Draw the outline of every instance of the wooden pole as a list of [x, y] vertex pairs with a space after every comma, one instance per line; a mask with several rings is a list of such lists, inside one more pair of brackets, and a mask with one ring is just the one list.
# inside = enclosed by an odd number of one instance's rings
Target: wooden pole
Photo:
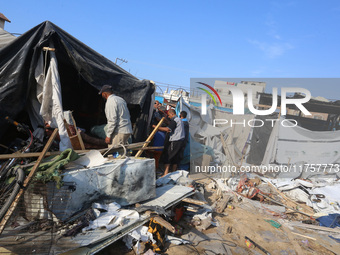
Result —
[[52, 144], [53, 141], [58, 132], [58, 131], [57, 127], [53, 132], [40, 155], [34, 166], [27, 177], [26, 177], [22, 187], [15, 198], [2, 220], [0, 224], [0, 235], [1, 235], [7, 223], [17, 206], [24, 191], [27, 187], [35, 174], [37, 171], [40, 164], [46, 153], [49, 149]]
[[152, 132], [147, 139], [143, 146], [141, 150], [140, 150], [136, 153], [135, 157], [139, 157], [142, 153], [143, 152], [143, 148], [147, 147], [149, 142], [151, 141], [161, 125], [165, 119], [165, 117], [163, 117], [159, 122]]

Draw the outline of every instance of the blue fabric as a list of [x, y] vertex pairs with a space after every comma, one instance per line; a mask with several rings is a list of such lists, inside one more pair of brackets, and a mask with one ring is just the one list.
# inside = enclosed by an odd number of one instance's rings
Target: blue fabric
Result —
[[160, 96], [155, 96], [155, 100], [158, 100], [162, 105], [164, 102], [164, 98]]
[[329, 227], [331, 228], [340, 227], [340, 214], [328, 214], [330, 215], [320, 217], [316, 220], [320, 223], [320, 226]]
[[340, 243], [340, 239], [338, 238], [334, 238], [336, 237], [329, 236], [330, 238], [334, 240], [338, 243]]
[[[153, 144], [153, 146], [157, 147], [160, 146], [164, 146], [165, 136], [165, 132], [159, 131], [157, 131], [154, 137]], [[162, 149], [156, 149], [156, 151], [162, 151]]]

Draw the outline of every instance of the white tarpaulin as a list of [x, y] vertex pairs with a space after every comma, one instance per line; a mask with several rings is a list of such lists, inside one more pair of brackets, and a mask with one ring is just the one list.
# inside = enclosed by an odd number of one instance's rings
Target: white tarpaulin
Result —
[[57, 64], [57, 60], [54, 52], [50, 51], [50, 56], [51, 58], [48, 70], [46, 76], [44, 76], [43, 63], [43, 56], [41, 55], [35, 71], [35, 74], [37, 82], [37, 95], [38, 99], [41, 104], [40, 113], [44, 120], [51, 122], [51, 127], [58, 128], [59, 130], [60, 141], [59, 148], [60, 151], [64, 151], [68, 148], [72, 148], [72, 146], [65, 127], [64, 123], [64, 119], [62, 103], [61, 87], [59, 74]]
[[311, 131], [298, 126], [294, 127], [292, 123], [286, 121], [282, 124], [283, 119], [281, 118], [274, 128], [267, 146], [266, 153], [263, 162], [264, 165], [275, 161], [279, 164], [293, 164], [297, 162], [304, 162], [310, 164], [331, 164], [340, 163], [340, 131]]
[[[200, 143], [212, 148], [214, 151], [214, 155], [212, 161], [215, 164], [235, 164], [235, 162], [230, 162], [229, 157], [226, 157], [221, 140], [221, 136], [222, 134], [229, 148], [234, 154], [234, 149], [240, 157], [249, 137], [249, 133], [251, 132], [251, 127], [247, 123], [254, 118], [254, 115], [250, 115], [248, 114], [240, 116], [232, 115], [233, 114], [214, 108], [211, 104], [207, 108], [207, 115], [202, 115], [199, 108], [194, 106], [190, 106], [190, 134]], [[191, 150], [194, 151], [194, 143], [191, 143]], [[214, 128], [214, 120], [218, 119], [215, 126]]]

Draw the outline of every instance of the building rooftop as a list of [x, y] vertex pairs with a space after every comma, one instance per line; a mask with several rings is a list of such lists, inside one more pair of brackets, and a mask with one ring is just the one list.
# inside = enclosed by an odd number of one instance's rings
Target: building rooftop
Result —
[[3, 13], [0, 13], [0, 19], [2, 19], [6, 21], [11, 22]]

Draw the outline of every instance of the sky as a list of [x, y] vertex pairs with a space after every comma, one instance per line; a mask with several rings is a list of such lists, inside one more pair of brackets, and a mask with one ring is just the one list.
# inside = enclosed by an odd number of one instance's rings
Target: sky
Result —
[[[1, 1], [0, 10], [12, 23], [6, 23], [5, 28], [8, 32], [22, 34], [44, 21], [49, 20], [107, 58], [114, 62], [140, 79], [150, 79], [160, 86], [178, 86], [189, 88], [191, 78], [214, 78], [243, 77], [260, 79], [265, 78], [340, 78], [340, 1], [336, 0], [321, 1], [317, 0], [281, 1], [220, 0], [208, 1], [193, 0], [179, 1], [175, 0], [151, 1], [114, 1], [63, 0], [47, 1], [34, 0], [26, 1]], [[305, 87], [311, 91], [312, 96], [321, 96], [331, 99], [340, 99], [340, 79], [330, 79], [334, 82], [318, 79]], [[267, 87], [269, 93], [275, 84]], [[116, 58], [126, 59], [127, 63], [122, 62]]]

